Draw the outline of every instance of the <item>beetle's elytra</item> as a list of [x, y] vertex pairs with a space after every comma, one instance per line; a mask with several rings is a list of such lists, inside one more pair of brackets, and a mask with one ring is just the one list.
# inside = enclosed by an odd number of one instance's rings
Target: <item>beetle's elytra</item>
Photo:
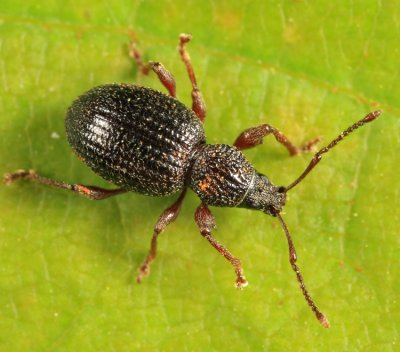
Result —
[[178, 199], [161, 214], [154, 228], [150, 251], [139, 270], [137, 281], [141, 281], [149, 272], [151, 262], [155, 259], [157, 247], [157, 236], [178, 216], [187, 188], [191, 188], [202, 201], [195, 213], [195, 220], [203, 236], [233, 265], [236, 275], [236, 286], [240, 288], [247, 285], [240, 261], [211, 236], [215, 225], [214, 217], [207, 206], [238, 207], [260, 210], [267, 214], [277, 217], [283, 228], [288, 242], [290, 264], [295, 272], [304, 297], [323, 327], [329, 327], [329, 322], [317, 307], [308, 292], [296, 262], [297, 258], [294, 246], [288, 229], [280, 214], [282, 208], [285, 204], [287, 192], [300, 183], [318, 163], [323, 155], [354, 130], [380, 116], [380, 111], [372, 112], [345, 130], [329, 144], [317, 152], [302, 174], [287, 187], [273, 185], [265, 175], [256, 171], [240, 150], [254, 147], [261, 143], [264, 137], [271, 133], [287, 150], [291, 156], [311, 148], [318, 140], [307, 143], [303, 148], [295, 147], [278, 129], [266, 124], [248, 129], [241, 133], [232, 146], [223, 144], [207, 145], [202, 124], [207, 113], [186, 48], [192, 36], [181, 33], [179, 51], [182, 60], [186, 67], [192, 86], [192, 109], [188, 108], [175, 98], [175, 80], [162, 64], [151, 62], [145, 65], [138, 50], [132, 45], [131, 55], [143, 73], [154, 71], [170, 95], [148, 88], [127, 84], [110, 84], [93, 88], [76, 99], [68, 110], [65, 123], [68, 140], [73, 150], [93, 171], [120, 188], [110, 190], [77, 184], [70, 184], [41, 176], [34, 171], [21, 170], [4, 176], [4, 180], [8, 185], [20, 177], [47, 185], [73, 191], [94, 200], [100, 200], [129, 191], [155, 196], [163, 196], [180, 192]]
[[202, 123], [191, 110], [175, 99], [152, 89], [129, 85], [112, 84], [94, 88], [74, 101], [67, 113], [65, 123], [68, 140], [73, 149], [94, 171], [107, 180], [128, 190], [154, 196], [165, 196], [183, 189], [197, 150], [206, 143]]

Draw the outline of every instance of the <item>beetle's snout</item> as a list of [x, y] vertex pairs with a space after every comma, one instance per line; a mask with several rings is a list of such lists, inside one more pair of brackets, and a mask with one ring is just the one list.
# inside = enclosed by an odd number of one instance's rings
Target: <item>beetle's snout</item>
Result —
[[286, 203], [287, 197], [286, 188], [282, 186], [280, 187], [278, 187], [277, 193], [277, 197], [279, 198], [280, 205], [281, 203], [281, 209]]
[[273, 185], [266, 176], [258, 173], [256, 173], [252, 184], [248, 190], [246, 195], [243, 201], [239, 206], [244, 208], [260, 210], [267, 214], [274, 216], [281, 211], [286, 201], [286, 187], [278, 187]]
[[271, 198], [270, 203], [268, 207], [264, 212], [271, 215], [275, 216], [278, 213], [280, 213], [283, 207], [286, 203], [286, 189], [283, 187], [276, 187], [274, 194], [273, 192], [273, 197]]

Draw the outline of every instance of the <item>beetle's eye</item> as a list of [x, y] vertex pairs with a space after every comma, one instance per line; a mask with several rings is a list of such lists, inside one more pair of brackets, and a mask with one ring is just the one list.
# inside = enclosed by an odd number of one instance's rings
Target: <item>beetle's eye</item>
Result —
[[259, 175], [263, 181], [266, 181], [264, 182], [269, 183], [269, 180], [266, 175], [262, 174], [259, 174]]

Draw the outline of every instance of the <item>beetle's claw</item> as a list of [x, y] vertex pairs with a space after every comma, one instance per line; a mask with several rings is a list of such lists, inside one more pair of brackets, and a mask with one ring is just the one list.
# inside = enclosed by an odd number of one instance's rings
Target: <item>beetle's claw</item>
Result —
[[180, 40], [182, 44], [186, 44], [187, 43], [192, 39], [192, 35], [190, 34], [185, 33], [181, 33], [179, 37], [180, 37]]
[[12, 175], [13, 174], [7, 173], [5, 175], [4, 173], [3, 180], [4, 184], [9, 185], [13, 182]]
[[302, 145], [299, 151], [301, 153], [310, 152], [314, 151], [315, 147], [318, 143], [322, 141], [322, 138], [320, 137], [318, 137], [314, 139], [306, 142]]
[[248, 286], [248, 282], [244, 276], [239, 276], [237, 279], [235, 284], [236, 288], [241, 289], [242, 289], [247, 286]]
[[4, 174], [3, 178], [3, 182], [7, 185], [9, 185], [19, 178], [29, 178], [35, 175], [35, 171], [33, 170], [25, 171], [27, 170], [20, 169], [13, 173], [8, 173]]
[[136, 279], [137, 283], [141, 283], [141, 282], [145, 277], [149, 275], [150, 271], [150, 269], [149, 265], [145, 265], [147, 264], [143, 265], [138, 269], [138, 274]]

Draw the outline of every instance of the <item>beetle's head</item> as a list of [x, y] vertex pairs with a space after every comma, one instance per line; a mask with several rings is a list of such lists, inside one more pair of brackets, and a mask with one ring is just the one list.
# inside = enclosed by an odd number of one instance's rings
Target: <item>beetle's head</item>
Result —
[[281, 211], [286, 201], [286, 189], [283, 187], [278, 187], [272, 184], [266, 176], [257, 172], [256, 172], [251, 183], [249, 188], [242, 202], [239, 206], [240, 207], [258, 210], [260, 210], [267, 214], [274, 216]]
[[270, 203], [263, 209], [264, 213], [274, 216], [278, 213], [280, 213], [283, 207], [286, 203], [286, 188], [282, 187], [273, 186], [272, 197], [271, 195]]
[[330, 326], [326, 316], [318, 309], [307, 290], [304, 283], [303, 278], [296, 263], [297, 259], [296, 251], [288, 228], [280, 213], [282, 208], [285, 204], [287, 192], [292, 189], [305, 179], [310, 172], [318, 164], [321, 159], [323, 154], [327, 152], [334, 147], [344, 138], [358, 128], [376, 119], [382, 113], [379, 111], [373, 111], [357, 122], [348, 128], [326, 146], [319, 150], [315, 155], [301, 175], [287, 187], [276, 187], [263, 175], [256, 172], [253, 178], [242, 202], [239, 206], [246, 208], [262, 210], [265, 213], [277, 217], [283, 227], [288, 243], [290, 264], [296, 275], [303, 294], [308, 304], [321, 324], [326, 328]]

